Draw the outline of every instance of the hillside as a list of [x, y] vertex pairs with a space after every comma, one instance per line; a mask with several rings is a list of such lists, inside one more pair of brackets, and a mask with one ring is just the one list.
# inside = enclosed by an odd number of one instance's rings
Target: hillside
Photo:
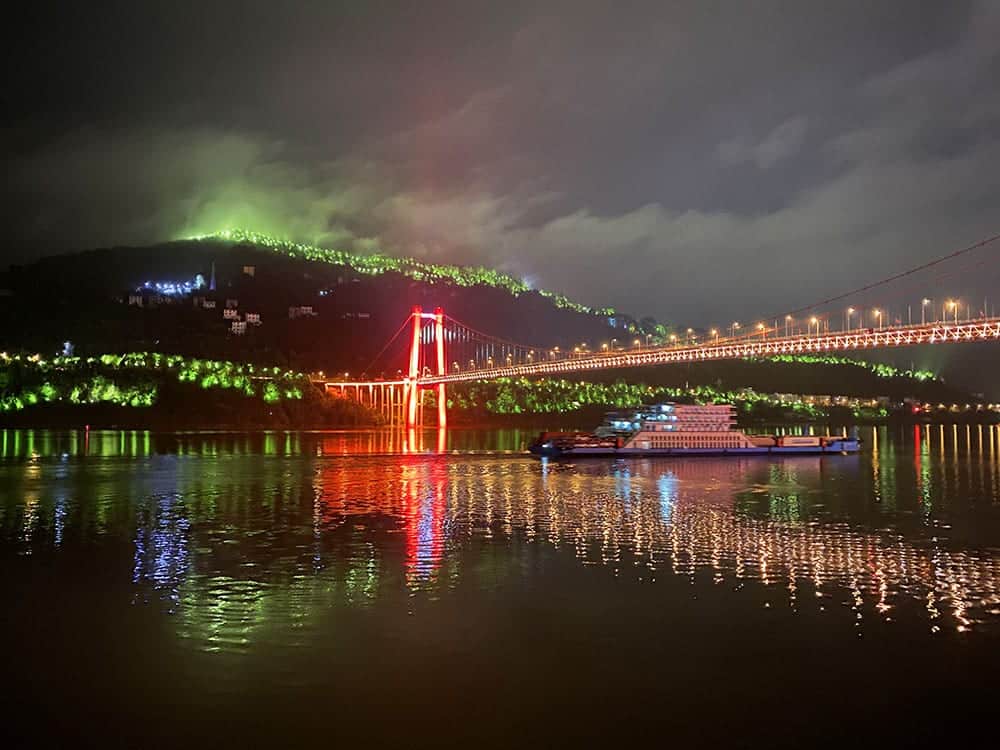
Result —
[[[607, 311], [592, 311], [559, 296], [519, 287], [508, 277], [478, 269], [445, 273], [450, 267], [371, 265], [371, 261], [348, 263], [341, 254], [327, 258], [293, 256], [257, 245], [212, 238], [135, 248], [112, 248], [46, 258], [30, 265], [12, 268], [1, 285], [12, 293], [0, 299], [5, 324], [0, 331], [0, 348], [55, 353], [69, 340], [81, 354], [133, 350], [154, 350], [196, 356], [279, 364], [302, 370], [363, 371], [415, 306], [444, 307], [449, 314], [481, 330], [522, 338], [527, 344], [568, 345], [584, 340], [599, 341], [614, 335]], [[182, 283], [200, 274], [208, 283], [214, 267], [217, 290], [197, 292], [217, 302], [213, 311], [193, 307], [190, 298], [170, 304], [128, 306], [128, 295], [148, 282]], [[250, 328], [244, 336], [233, 336], [221, 312], [229, 298], [238, 301], [239, 312], [260, 314], [261, 326]], [[316, 315], [289, 320], [289, 307], [311, 306]], [[383, 361], [380, 368], [391, 368], [396, 363]]]
[[[250, 233], [232, 232], [145, 247], [116, 247], [51, 257], [9, 270], [0, 281], [0, 350], [39, 352], [50, 358], [68, 343], [77, 356], [99, 356], [111, 352], [148, 351], [287, 368], [304, 372], [321, 371], [393, 377], [403, 362], [403, 350], [379, 353], [414, 306], [444, 307], [450, 315], [493, 335], [545, 347], [650, 337], [655, 342], [670, 330], [647, 317], [641, 320], [607, 309], [596, 310], [552, 292], [531, 289], [521, 280], [487, 269], [437, 265], [379, 255], [358, 255], [285, 242]], [[891, 389], [876, 374], [879, 364], [846, 370], [828, 362], [813, 362], [811, 367], [797, 367], [795, 362], [762, 361], [709, 363], [611, 372], [589, 379], [609, 383], [619, 380], [676, 388], [692, 385], [782, 393], [884, 396], [966, 401], [971, 396], [960, 387], [923, 386], [931, 373], [895, 377]], [[158, 286], [190, 284], [197, 278], [205, 287], [178, 296], [157, 292]], [[255, 320], [236, 336], [224, 309], [231, 304], [238, 320]], [[293, 315], [289, 310], [310, 308], [311, 314]], [[858, 377], [867, 367], [870, 377]]]

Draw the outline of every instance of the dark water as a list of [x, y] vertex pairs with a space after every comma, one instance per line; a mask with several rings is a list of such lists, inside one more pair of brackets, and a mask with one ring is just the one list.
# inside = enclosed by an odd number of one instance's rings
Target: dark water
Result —
[[0, 584], [6, 717], [1, 732], [27, 747], [55, 735], [85, 745], [163, 746], [546, 745], [846, 746], [874, 744], [948, 747], [992, 732], [1000, 680], [1000, 438], [996, 427], [934, 426], [916, 430], [866, 429], [862, 456], [542, 462], [515, 453], [531, 435], [522, 432], [197, 434], [0, 432]]

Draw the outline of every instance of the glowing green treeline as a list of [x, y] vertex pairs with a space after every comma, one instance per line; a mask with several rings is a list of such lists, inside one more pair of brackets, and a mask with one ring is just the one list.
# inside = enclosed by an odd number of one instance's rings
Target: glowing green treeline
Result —
[[[811, 417], [827, 417], [826, 409], [799, 397], [778, 397], [772, 394], [762, 394], [749, 389], [724, 389], [700, 384], [687, 388], [618, 382], [612, 383], [597, 383], [545, 378], [538, 380], [504, 378], [488, 382], [477, 382], [453, 387], [448, 405], [463, 410], [484, 406], [489, 413], [504, 415], [528, 413], [569, 413], [588, 406], [630, 408], [643, 404], [689, 398], [700, 404], [731, 404], [748, 411], [757, 406], [777, 407]], [[876, 416], [884, 416], [888, 413], [883, 409], [876, 409]], [[861, 406], [853, 409], [855, 415], [861, 415]]]
[[935, 380], [936, 376], [933, 372], [925, 370], [903, 370], [888, 364], [859, 360], [831, 355], [791, 354], [770, 355], [766, 358], [758, 358], [753, 361], [772, 361], [785, 363], [843, 365], [861, 367], [882, 378], [901, 377], [913, 379], [921, 382]]
[[[96, 357], [73, 357], [59, 356], [47, 359], [40, 356], [0, 353], [0, 412], [18, 411], [36, 404], [62, 401], [77, 404], [109, 403], [122, 406], [146, 407], [154, 404], [158, 393], [157, 383], [151, 382], [125, 385], [115, 382], [115, 374], [171, 374], [181, 382], [195, 384], [204, 389], [232, 389], [247, 397], [259, 397], [268, 403], [275, 403], [283, 399], [301, 399], [304, 387], [309, 385], [308, 375], [275, 367], [263, 367], [226, 361], [207, 360], [152, 352], [135, 352], [123, 354], [107, 354]], [[42, 382], [10, 386], [11, 381], [24, 379]], [[16, 372], [23, 377], [15, 379], [10, 376]]]
[[[464, 287], [483, 285], [503, 289], [515, 296], [532, 291], [531, 286], [524, 281], [504, 273], [482, 267], [472, 267], [426, 263], [413, 258], [401, 258], [378, 254], [358, 254], [341, 250], [326, 249], [282, 239], [251, 231], [235, 229], [189, 238], [194, 239], [213, 239], [251, 244], [283, 253], [294, 258], [322, 262], [349, 267], [360, 274], [378, 275], [388, 272], [395, 272], [416, 280], [430, 283], [445, 282]], [[616, 314], [613, 308], [592, 308], [570, 300], [563, 295], [551, 291], [539, 289], [538, 294], [551, 300], [556, 307], [602, 316], [610, 316]]]

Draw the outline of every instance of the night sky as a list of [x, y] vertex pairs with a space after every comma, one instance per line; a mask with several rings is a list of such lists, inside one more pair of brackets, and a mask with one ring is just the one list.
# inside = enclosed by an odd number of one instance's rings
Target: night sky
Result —
[[497, 267], [585, 302], [704, 325], [794, 307], [935, 257], [1000, 230], [1000, 2], [715, 2], [415, 3], [133, 2], [31, 5], [31, 19], [8, 26], [3, 116], [5, 179], [3, 264], [70, 249], [155, 242], [232, 227], [247, 228], [320, 244]]

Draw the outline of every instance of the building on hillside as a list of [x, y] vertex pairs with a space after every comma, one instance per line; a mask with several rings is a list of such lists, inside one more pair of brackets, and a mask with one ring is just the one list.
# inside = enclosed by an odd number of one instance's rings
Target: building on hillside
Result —
[[133, 293], [128, 295], [127, 304], [130, 306], [144, 307], [144, 302], [143, 295], [138, 293]]
[[261, 325], [261, 317], [260, 313], [252, 312], [247, 312], [245, 316], [246, 322], [251, 325]]
[[209, 310], [216, 309], [217, 304], [215, 300], [207, 299], [203, 299], [202, 304], [203, 309]]
[[223, 310], [223, 318], [227, 320], [237, 320], [239, 317], [239, 313], [237, 309], [228, 307]]
[[228, 309], [234, 309], [238, 308], [239, 304], [238, 299], [234, 298], [227, 298], [225, 301], [225, 307]]
[[256, 265], [244, 265], [242, 269], [243, 274], [252, 278], [255, 277], [256, 269]]
[[288, 315], [289, 319], [295, 319], [305, 317], [314, 317], [316, 314], [312, 305], [301, 305], [299, 306], [292, 306], [288, 308]]
[[233, 320], [231, 324], [231, 332], [235, 335], [242, 335], [246, 334], [247, 328], [247, 324], [245, 321]]

